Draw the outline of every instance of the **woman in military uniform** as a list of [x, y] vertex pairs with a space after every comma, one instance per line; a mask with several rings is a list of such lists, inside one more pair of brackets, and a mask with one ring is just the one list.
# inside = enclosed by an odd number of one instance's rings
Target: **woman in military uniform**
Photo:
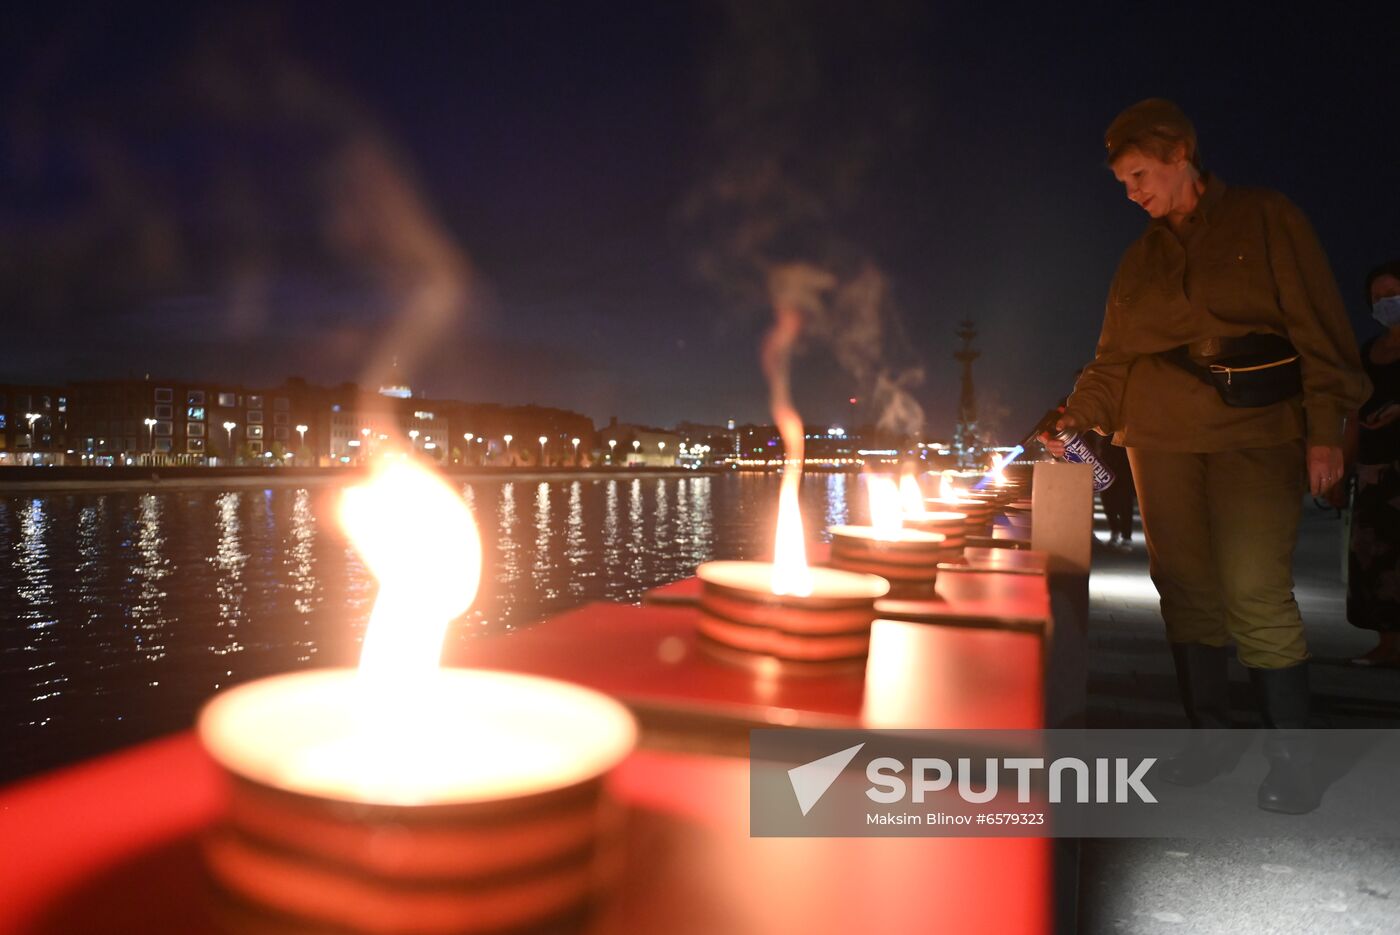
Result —
[[[1368, 395], [1353, 334], [1325, 254], [1302, 211], [1277, 192], [1231, 186], [1203, 169], [1194, 129], [1179, 107], [1155, 98], [1127, 108], [1105, 133], [1109, 168], [1151, 220], [1125, 252], [1111, 286], [1095, 360], [1085, 367], [1066, 406], [1061, 428], [1109, 431], [1129, 451], [1150, 560], [1185, 711], [1194, 727], [1228, 727], [1227, 662], [1230, 641], [1249, 674], [1264, 723], [1275, 729], [1266, 748], [1272, 767], [1258, 794], [1262, 809], [1309, 812], [1319, 800], [1307, 776], [1305, 742], [1288, 730], [1306, 728], [1309, 716], [1308, 651], [1293, 591], [1291, 567], [1304, 491], [1323, 494], [1342, 476], [1343, 417]], [[1165, 777], [1186, 785], [1203, 782], [1229, 767], [1222, 744], [1199, 743], [1165, 765]]]

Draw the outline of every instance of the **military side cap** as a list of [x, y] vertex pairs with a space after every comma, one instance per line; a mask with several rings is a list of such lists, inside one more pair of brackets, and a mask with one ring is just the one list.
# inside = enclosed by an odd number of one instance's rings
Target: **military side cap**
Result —
[[1181, 109], [1173, 102], [1160, 98], [1151, 98], [1139, 102], [1122, 111], [1112, 122], [1104, 134], [1108, 160], [1111, 164], [1124, 149], [1152, 137], [1186, 143], [1187, 158], [1194, 158], [1198, 149], [1195, 128]]

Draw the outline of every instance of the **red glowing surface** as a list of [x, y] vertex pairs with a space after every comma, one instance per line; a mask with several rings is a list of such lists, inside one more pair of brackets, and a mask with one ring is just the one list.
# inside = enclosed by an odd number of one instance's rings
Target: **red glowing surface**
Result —
[[[747, 761], [737, 758], [639, 751], [614, 775], [614, 792], [632, 810], [623, 882], [585, 932], [765, 935], [772, 932], [943, 931], [966, 933], [1047, 933], [1051, 916], [1051, 846], [1046, 838], [765, 839], [748, 837]], [[221, 797], [216, 775], [191, 734], [181, 734], [0, 791], [0, 837], [5, 843], [6, 865], [0, 879], [0, 931], [10, 935], [69, 935], [80, 932], [140, 932], [146, 935], [199, 935], [217, 930], [194, 836], [214, 817]]]

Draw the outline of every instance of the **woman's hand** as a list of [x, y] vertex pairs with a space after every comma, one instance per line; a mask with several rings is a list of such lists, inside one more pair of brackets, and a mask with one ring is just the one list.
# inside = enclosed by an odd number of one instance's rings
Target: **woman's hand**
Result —
[[1308, 475], [1311, 494], [1315, 497], [1320, 497], [1326, 494], [1341, 481], [1344, 475], [1343, 452], [1341, 446], [1309, 445], [1307, 452]]
[[[1064, 460], [1065, 452], [1065, 443], [1048, 433], [1041, 433], [1040, 438], [1041, 442], [1054, 457]], [[1067, 429], [1078, 434], [1082, 429], [1077, 419], [1068, 413], [1063, 413], [1056, 423], [1054, 428], [1058, 432]]]

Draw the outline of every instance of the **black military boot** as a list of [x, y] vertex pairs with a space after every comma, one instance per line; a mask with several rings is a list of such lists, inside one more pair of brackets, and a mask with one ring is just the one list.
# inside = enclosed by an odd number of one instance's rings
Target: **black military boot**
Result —
[[1199, 734], [1192, 734], [1184, 750], [1161, 765], [1160, 774], [1163, 779], [1176, 785], [1193, 786], [1206, 782], [1233, 769], [1239, 760], [1240, 749], [1235, 737], [1221, 732], [1231, 728], [1228, 699], [1228, 663], [1230, 648], [1194, 643], [1172, 643], [1171, 648], [1182, 702], [1192, 728], [1204, 730]]
[[1281, 669], [1250, 668], [1249, 673], [1266, 730], [1264, 749], [1270, 768], [1258, 791], [1258, 804], [1261, 809], [1290, 814], [1304, 814], [1317, 808], [1322, 796], [1313, 775], [1313, 744], [1307, 735], [1310, 707], [1308, 668], [1305, 663]]

